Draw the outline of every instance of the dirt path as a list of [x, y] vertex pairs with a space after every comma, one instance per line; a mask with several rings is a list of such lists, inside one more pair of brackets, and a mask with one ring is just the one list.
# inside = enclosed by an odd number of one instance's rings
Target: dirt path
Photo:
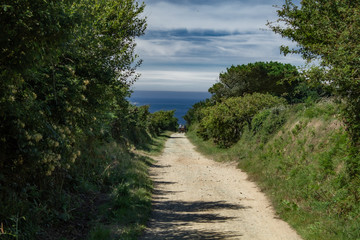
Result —
[[153, 214], [142, 240], [151, 239], [186, 239], [191, 240], [195, 239], [208, 240], [226, 239], [257, 240], [294, 240], [301, 239], [289, 225], [281, 220], [277, 219], [269, 202], [259, 190], [254, 183], [247, 180], [246, 174], [235, 168], [235, 164], [224, 164], [215, 162], [204, 157], [194, 150], [194, 147], [183, 134], [175, 134], [166, 142], [164, 153], [156, 159], [158, 161], [151, 171], [152, 177], [155, 183], [155, 190], [153, 198]]

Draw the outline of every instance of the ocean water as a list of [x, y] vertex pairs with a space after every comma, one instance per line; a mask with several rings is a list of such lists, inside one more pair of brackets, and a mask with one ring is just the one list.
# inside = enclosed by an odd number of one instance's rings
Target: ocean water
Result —
[[178, 124], [185, 124], [185, 120], [182, 118], [191, 107], [196, 103], [210, 97], [212, 95], [207, 92], [186, 92], [164, 91], [134, 91], [129, 99], [129, 101], [137, 106], [148, 105], [151, 107], [149, 109], [151, 113], [156, 111], [163, 110], [175, 110], [175, 117], [178, 118]]

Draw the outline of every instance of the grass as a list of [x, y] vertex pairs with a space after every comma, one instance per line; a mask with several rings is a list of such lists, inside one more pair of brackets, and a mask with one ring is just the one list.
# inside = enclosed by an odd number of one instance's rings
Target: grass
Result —
[[170, 136], [173, 132], [169, 131], [165, 131], [158, 136], [156, 137], [152, 137], [150, 141], [145, 144], [136, 147], [137, 150], [139, 150], [139, 153], [154, 156], [161, 154], [164, 147], [164, 145], [166, 141]]
[[[255, 132], [251, 129], [246, 129], [238, 143], [228, 149], [219, 149], [210, 141], [203, 142], [196, 134], [196, 126], [192, 127], [188, 135], [190, 139], [197, 147], [200, 152], [218, 161], [237, 161], [240, 168], [248, 172], [251, 179], [257, 182], [260, 187], [270, 198], [278, 214], [293, 226], [304, 239], [332, 240], [360, 239], [360, 205], [354, 193], [359, 190], [360, 180], [350, 180], [346, 170], [346, 160], [348, 153], [348, 137], [341, 123], [337, 118], [338, 106], [330, 101], [323, 101], [316, 104], [308, 105], [302, 104], [289, 107], [278, 116], [286, 121], [279, 121], [269, 116], [260, 124], [261, 128]], [[278, 126], [272, 126], [277, 122]]]
[[[151, 212], [151, 196], [153, 187], [148, 171], [153, 161], [150, 156], [161, 154], [165, 142], [172, 132], [166, 132], [157, 137], [150, 138], [146, 141], [142, 141], [143, 146], [136, 146], [140, 151], [130, 151], [129, 146], [111, 139], [106, 141], [94, 139], [87, 139], [83, 144], [81, 156], [67, 172], [61, 172], [52, 178], [54, 182], [47, 180], [46, 188], [40, 189], [35, 186], [28, 185], [23, 188], [20, 197], [18, 193], [8, 191], [7, 201], [0, 199], [3, 207], [0, 211], [1, 216], [11, 215], [8, 219], [0, 219], [0, 239], [8, 240], [47, 239], [59, 239], [63, 240], [76, 239], [102, 240], [137, 239], [144, 229]], [[9, 211], [16, 214], [9, 214]]]
[[127, 156], [122, 155], [117, 157], [116, 152], [116, 148], [107, 150], [113, 154], [113, 162], [106, 167], [104, 173], [104, 183], [110, 191], [110, 199], [100, 206], [98, 221], [92, 225], [96, 226], [90, 231], [89, 240], [118, 239], [127, 240], [136, 239], [140, 236], [144, 229], [151, 212], [151, 203], [152, 183], [148, 174], [148, 170], [153, 161], [149, 156], [154, 156], [160, 154], [164, 147], [165, 142], [170, 136], [171, 132], [166, 132], [157, 137], [152, 138], [151, 142], [143, 146], [137, 146], [137, 150]]
[[0, 240], [57, 239], [65, 240], [74, 239], [105, 240], [128, 239], [137, 239], [144, 229], [151, 212], [151, 196], [153, 187], [148, 171], [153, 161], [151, 157], [162, 153], [165, 142], [172, 132], [165, 132], [159, 136], [151, 138], [151, 141], [143, 141], [144, 145], [135, 147], [143, 150], [130, 151], [128, 146], [111, 139], [107, 141], [92, 139], [87, 139], [83, 146], [81, 156], [67, 172], [60, 172], [48, 179], [43, 180], [47, 185], [40, 187], [28, 184], [22, 188], [21, 193], [9, 191], [1, 184], [0, 188], [8, 194], [5, 199], [0, 199], [2, 205], [0, 216], [10, 216], [6, 219], [0, 219]]

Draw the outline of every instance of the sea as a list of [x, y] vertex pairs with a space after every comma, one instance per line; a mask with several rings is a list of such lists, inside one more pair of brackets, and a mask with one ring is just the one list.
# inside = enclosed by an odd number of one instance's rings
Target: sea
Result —
[[148, 105], [150, 106], [149, 111], [152, 113], [161, 110], [175, 110], [175, 116], [178, 120], [178, 124], [184, 124], [186, 123], [183, 117], [192, 106], [194, 104], [201, 101], [211, 97], [211, 94], [207, 92], [187, 92], [165, 91], [145, 91], [135, 90], [129, 99], [131, 103], [137, 106]]

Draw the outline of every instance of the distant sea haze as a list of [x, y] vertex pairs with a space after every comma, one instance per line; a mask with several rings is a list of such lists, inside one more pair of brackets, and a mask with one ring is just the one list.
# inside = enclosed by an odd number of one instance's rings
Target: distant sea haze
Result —
[[185, 120], [182, 118], [186, 113], [192, 106], [194, 104], [203, 100], [210, 97], [212, 95], [207, 92], [187, 92], [165, 91], [134, 91], [129, 99], [131, 103], [137, 106], [150, 105], [150, 112], [152, 113], [156, 111], [163, 110], [175, 110], [175, 117], [178, 118], [178, 124], [185, 124]]

